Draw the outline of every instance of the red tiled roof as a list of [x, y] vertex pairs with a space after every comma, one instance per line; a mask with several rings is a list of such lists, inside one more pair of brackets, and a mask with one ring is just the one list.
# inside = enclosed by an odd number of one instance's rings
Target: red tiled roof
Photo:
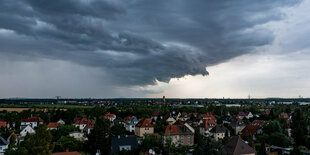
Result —
[[258, 126], [253, 125], [249, 125], [245, 127], [241, 132], [242, 132], [241, 136], [248, 136], [255, 135], [257, 131], [260, 127]]
[[207, 128], [212, 128], [216, 126], [217, 124], [218, 123], [214, 120], [210, 120], [206, 119], [207, 120], [203, 120], [202, 127]]
[[72, 152], [65, 151], [67, 152], [62, 152], [52, 153], [52, 155], [82, 155], [80, 153], [76, 151]]
[[240, 112], [239, 111], [238, 116], [247, 116], [246, 113], [242, 112]]
[[112, 114], [108, 112], [107, 115], [106, 113], [104, 117], [107, 118], [113, 118], [117, 116], [114, 114]]
[[165, 130], [165, 134], [178, 134], [178, 125], [174, 125], [176, 124], [172, 125], [167, 125], [166, 129]]
[[151, 115], [154, 116], [158, 116], [160, 114], [158, 113], [160, 112], [156, 111]]
[[1, 121], [0, 124], [0, 128], [3, 127], [5, 128], [7, 126], [7, 122], [3, 121]]
[[47, 127], [48, 128], [56, 128], [60, 125], [62, 124], [55, 122], [50, 122]]
[[95, 120], [91, 120], [84, 117], [82, 119], [78, 118], [75, 118], [74, 120], [74, 124], [80, 125], [83, 124], [95, 124]]
[[39, 117], [29, 117], [31, 118], [23, 119], [22, 118], [21, 122], [39, 122], [37, 121], [41, 122], [45, 122]]
[[127, 116], [124, 120], [124, 122], [128, 122], [132, 117], [133, 116]]
[[144, 127], [142, 128], [149, 127], [153, 127], [152, 123], [150, 122], [152, 122], [151, 118], [146, 118], [141, 120], [140, 120], [138, 124], [135, 126], [140, 127]]
[[216, 118], [210, 113], [206, 113], [208, 114], [202, 114], [203, 119], [216, 120]]
[[283, 118], [288, 119], [289, 117], [290, 116], [286, 113], [282, 112], [283, 113], [280, 113], [278, 117], [281, 118]]

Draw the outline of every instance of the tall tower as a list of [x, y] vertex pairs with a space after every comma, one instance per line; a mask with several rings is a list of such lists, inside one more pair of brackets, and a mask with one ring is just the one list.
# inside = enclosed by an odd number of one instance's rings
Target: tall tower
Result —
[[165, 96], [163, 96], [163, 104], [165, 104], [166, 103]]

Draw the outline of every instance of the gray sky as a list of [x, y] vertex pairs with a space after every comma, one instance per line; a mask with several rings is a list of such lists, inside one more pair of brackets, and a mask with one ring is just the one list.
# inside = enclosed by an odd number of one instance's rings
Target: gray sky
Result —
[[249, 93], [254, 97], [310, 97], [310, 54], [309, 50], [310, 30], [310, 17], [307, 12], [310, 8], [310, 2], [297, 0], [251, 1], [242, 0], [230, 1], [211, 1], [203, 0], [199, 1], [175, 0], [168, 1], [160, 0], [135, 0], [131, 1], [115, 0], [60, 0], [48, 1], [26, 0], [15, 1], [7, 0], [0, 0], [0, 98], [17, 97], [53, 97], [57, 95], [65, 97], [160, 97], [164, 95], [171, 97], [247, 97]]

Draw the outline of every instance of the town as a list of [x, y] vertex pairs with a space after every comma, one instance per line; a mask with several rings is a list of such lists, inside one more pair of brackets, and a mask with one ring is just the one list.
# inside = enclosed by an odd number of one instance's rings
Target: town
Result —
[[0, 118], [0, 135], [0, 154], [12, 155], [17, 154], [41, 154], [66, 155], [94, 154], [98, 155], [109, 154], [138, 154], [145, 155], [178, 154], [196, 155], [209, 154], [229, 155], [244, 154], [273, 155], [282, 154], [310, 155], [310, 103], [308, 99], [168, 99], [164, 97], [160, 99], [82, 99], [78, 100], [70, 99], [1, 99]]

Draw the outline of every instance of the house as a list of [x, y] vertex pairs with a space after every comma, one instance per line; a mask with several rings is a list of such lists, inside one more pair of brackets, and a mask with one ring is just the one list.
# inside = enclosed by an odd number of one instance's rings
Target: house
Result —
[[108, 112], [109, 113], [105, 114], [104, 118], [105, 116], [105, 118], [110, 120], [112, 122], [116, 119], [116, 115], [114, 114], [112, 114]]
[[30, 126], [32, 125], [29, 125], [27, 126], [21, 131], [19, 135], [20, 135], [20, 141], [23, 141], [27, 134], [35, 134], [35, 130]]
[[263, 132], [261, 127], [259, 126], [253, 125], [249, 125], [245, 127], [241, 132], [242, 133], [241, 136], [244, 137], [252, 136], [254, 140], [256, 139], [255, 135], [260, 134], [264, 133]]
[[0, 128], [3, 128], [1, 127], [5, 128], [9, 127], [9, 124], [5, 121], [0, 121]]
[[227, 132], [228, 135], [226, 136], [229, 136], [229, 132], [228, 132], [227, 128], [222, 125], [217, 125], [210, 130], [210, 134], [211, 138], [212, 138], [217, 141], [220, 139], [226, 138], [225, 137]]
[[0, 155], [2, 155], [6, 152], [5, 151], [8, 147], [9, 143], [1, 136], [0, 137]]
[[112, 137], [111, 145], [111, 149], [112, 153], [118, 153], [119, 151], [126, 150], [131, 151], [129, 150], [134, 150], [138, 148], [138, 144], [136, 136], [120, 136], [116, 137]]
[[216, 120], [216, 118], [212, 115], [214, 114], [208, 113], [206, 114], [202, 114], [201, 117], [204, 121], [206, 119], [209, 120]]
[[175, 123], [176, 121], [170, 114], [169, 116], [164, 118], [169, 125], [171, 125]]
[[135, 127], [135, 135], [141, 137], [142, 137], [147, 134], [153, 134], [154, 132], [154, 127], [153, 127], [151, 118], [146, 118], [141, 120], [140, 120], [136, 126]]
[[255, 150], [243, 141], [240, 137], [241, 136], [235, 136], [231, 138], [231, 139], [228, 143], [224, 145], [223, 149], [225, 153], [225, 154], [230, 155], [255, 155]]
[[56, 122], [62, 125], [65, 125], [65, 121], [64, 121], [61, 119], [60, 119]]
[[254, 117], [254, 115], [250, 112], [239, 112], [238, 115], [239, 118], [242, 119], [244, 118], [249, 119]]
[[217, 125], [217, 124], [216, 120], [210, 119], [206, 119], [201, 121], [203, 121], [203, 122], [200, 126], [199, 130], [201, 135], [203, 135], [205, 137], [209, 137], [210, 135], [210, 130]]
[[234, 121], [233, 119], [229, 125], [233, 128], [233, 129], [236, 135], [242, 134], [241, 133], [241, 132], [246, 126], [246, 124], [240, 119], [234, 119]]
[[60, 123], [56, 122], [51, 122], [47, 125], [47, 129], [50, 130], [57, 130], [57, 127], [61, 125]]
[[94, 125], [95, 124], [95, 120], [93, 120], [86, 118], [85, 117], [81, 118], [76, 117], [74, 120], [74, 121], [73, 125], [77, 127], [82, 131], [86, 126], [90, 124]]
[[135, 125], [138, 124], [139, 121], [138, 120], [135, 116], [129, 116], [125, 118], [124, 123], [124, 124], [126, 131], [130, 132], [134, 132], [135, 130]]
[[[18, 142], [19, 137], [15, 134], [14, 130], [7, 139], [8, 143], [11, 144], [11, 141], [13, 141], [12, 144], [16, 144], [17, 146]], [[13, 138], [14, 139], [12, 139], [12, 138]]]
[[83, 130], [84, 133], [90, 134], [90, 133], [94, 128], [94, 124], [90, 123], [86, 125]]
[[186, 121], [189, 119], [190, 119], [190, 117], [186, 112], [182, 112], [180, 118], [179, 116], [179, 120]]
[[159, 112], [157, 111], [156, 111], [152, 114], [151, 119], [155, 121], [157, 120], [159, 116]]
[[191, 127], [186, 123], [184, 124], [179, 124], [167, 125], [164, 134], [164, 143], [167, 143], [170, 139], [171, 141], [171, 143], [177, 146], [192, 146], [194, 143], [194, 136], [195, 132], [193, 128]]
[[249, 125], [260, 126], [258, 127], [263, 127], [263, 125], [267, 122], [263, 120], [255, 120]]
[[43, 119], [42, 119], [39, 117], [29, 117], [31, 118], [22, 119], [21, 122], [20, 128], [21, 130], [28, 126], [29, 125], [33, 128], [37, 127], [39, 125], [44, 123]]
[[279, 114], [278, 117], [281, 118], [289, 119], [289, 115], [286, 113], [283, 112]]
[[84, 134], [83, 132], [73, 131], [74, 132], [70, 132], [69, 135], [70, 136], [74, 138], [79, 141], [83, 141], [82, 142], [86, 140], [87, 140], [87, 138]]
[[52, 155], [82, 155], [78, 152], [76, 151], [70, 152], [67, 148], [66, 152], [60, 152], [52, 153]]

